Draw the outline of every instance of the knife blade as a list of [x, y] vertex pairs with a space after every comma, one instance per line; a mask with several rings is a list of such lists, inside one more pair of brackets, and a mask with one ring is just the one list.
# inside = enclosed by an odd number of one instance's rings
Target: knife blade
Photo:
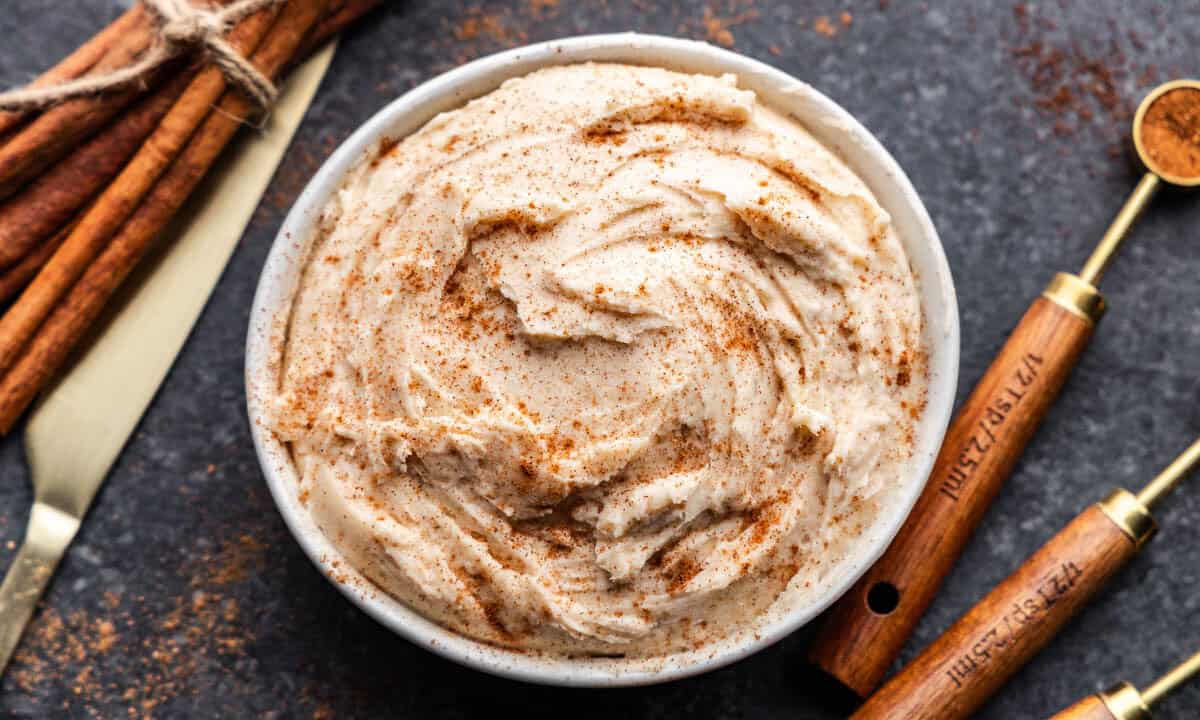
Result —
[[170, 369], [222, 273], [313, 98], [336, 49], [332, 43], [293, 71], [263, 133], [245, 133], [189, 201], [189, 212], [166, 233], [174, 236], [154, 267], [112, 315], [105, 329], [50, 391], [45, 394], [29, 419], [24, 437], [35, 498], [24, 540], [0, 588], [0, 673], [7, 666], [38, 601], [110, 469]]

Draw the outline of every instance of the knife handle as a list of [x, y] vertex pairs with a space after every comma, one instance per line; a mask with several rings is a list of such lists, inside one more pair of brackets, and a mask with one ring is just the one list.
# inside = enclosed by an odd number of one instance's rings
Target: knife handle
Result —
[[[926, 486], [908, 518], [883, 556], [837, 604], [821, 627], [810, 652], [810, 659], [863, 698], [874, 690], [906, 642], [1048, 410], [1089, 341], [1103, 306], [1098, 291], [1072, 276], [1060, 273], [1044, 294], [1032, 304], [950, 426]], [[1079, 302], [1071, 302], [1057, 295], [1065, 288], [1080, 291]]]
[[0, 586], [0, 674], [7, 667], [37, 604], [56, 568], [79, 528], [80, 520], [44, 502], [34, 502], [24, 540]]

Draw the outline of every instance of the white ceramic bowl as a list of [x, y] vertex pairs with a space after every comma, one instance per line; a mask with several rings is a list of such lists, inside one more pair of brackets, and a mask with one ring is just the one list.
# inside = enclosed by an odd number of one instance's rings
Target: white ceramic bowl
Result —
[[246, 378], [249, 411], [256, 449], [270, 490], [291, 531], [314, 563], [328, 576], [350, 569], [297, 499], [297, 479], [288, 452], [260, 423], [263, 393], [277, 384], [275, 342], [299, 276], [300, 260], [322, 209], [345, 175], [383, 137], [407, 137], [436, 115], [497, 88], [503, 81], [549, 65], [601, 61], [660, 66], [688, 72], [710, 74], [735, 73], [741, 86], [755, 91], [763, 102], [794, 117], [835, 152], [868, 184], [893, 221], [919, 280], [930, 353], [930, 386], [926, 411], [919, 425], [914, 460], [896, 501], [862, 537], [857, 551], [832, 573], [816, 602], [772, 610], [723, 641], [693, 651], [656, 659], [569, 659], [528, 656], [485, 645], [441, 627], [381, 591], [362, 591], [372, 585], [360, 576], [336, 587], [376, 620], [402, 636], [445, 657], [477, 669], [520, 680], [569, 686], [623, 686], [655, 683], [697, 674], [731, 663], [772, 644], [813, 619], [843, 594], [884, 551], [911, 509], [926, 480], [947, 425], [955, 391], [959, 356], [958, 310], [951, 276], [938, 236], [923, 205], [903, 171], [876, 139], [841, 107], [806, 84], [761, 62], [699, 42], [634, 33], [577, 37], [533, 45], [482, 58], [426, 82], [385, 107], [354, 133], [317, 172], [284, 222], [267, 261], [255, 297], [247, 343]]

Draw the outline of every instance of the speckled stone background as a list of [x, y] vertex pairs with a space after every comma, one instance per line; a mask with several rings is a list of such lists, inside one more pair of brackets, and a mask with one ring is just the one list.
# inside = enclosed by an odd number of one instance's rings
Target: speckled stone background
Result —
[[[1200, 2], [1054, 1], [1022, 4], [969, 2], [662, 2], [390, 2], [346, 39], [302, 128], [199, 324], [102, 491], [3, 684], [0, 711], [4, 717], [330, 718], [461, 717], [500, 713], [521, 717], [624, 718], [711, 717], [837, 718], [853, 709], [831, 683], [805, 668], [806, 631], [727, 669], [659, 687], [594, 692], [525, 686], [458, 667], [396, 638], [346, 602], [300, 553], [269, 499], [250, 443], [242, 385], [243, 339], [257, 275], [283, 215], [312, 172], [341, 140], [385, 103], [416, 84], [469, 59], [516, 44], [592, 32], [635, 30], [709, 39], [775, 65], [824, 90], [874, 131], [908, 171], [941, 233], [959, 291], [963, 339], [960, 401], [1023, 311], [1056, 269], [1077, 269], [1138, 176], [1126, 142], [1130, 111], [1147, 88], [1166, 78], [1200, 74]], [[1175, 193], [1159, 198], [1103, 282], [1112, 308], [1065, 391], [904, 654], [909, 658], [1076, 513], [1116, 485], [1137, 487], [1200, 432], [1200, 198]], [[1159, 514], [1163, 532], [1102, 596], [1004, 689], [979, 717], [999, 719], [1042, 717], [1120, 678], [1144, 684], [1200, 645], [1200, 488], [1200, 479], [1171, 496]], [[70, 50], [123, 8], [121, 0], [4, 0], [0, 22], [0, 85], [22, 83]], [[18, 432], [0, 442], [0, 566], [6, 565], [23, 532], [30, 493]], [[1200, 716], [1200, 683], [1164, 702], [1159, 718]]]

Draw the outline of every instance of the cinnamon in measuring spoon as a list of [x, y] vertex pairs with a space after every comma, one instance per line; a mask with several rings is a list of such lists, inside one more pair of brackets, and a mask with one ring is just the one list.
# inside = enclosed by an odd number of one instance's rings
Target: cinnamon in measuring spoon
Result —
[[1200, 177], [1200, 88], [1181, 87], [1166, 92], [1147, 109], [1141, 128], [1141, 141], [1156, 170], [1164, 174], [1186, 178]]

